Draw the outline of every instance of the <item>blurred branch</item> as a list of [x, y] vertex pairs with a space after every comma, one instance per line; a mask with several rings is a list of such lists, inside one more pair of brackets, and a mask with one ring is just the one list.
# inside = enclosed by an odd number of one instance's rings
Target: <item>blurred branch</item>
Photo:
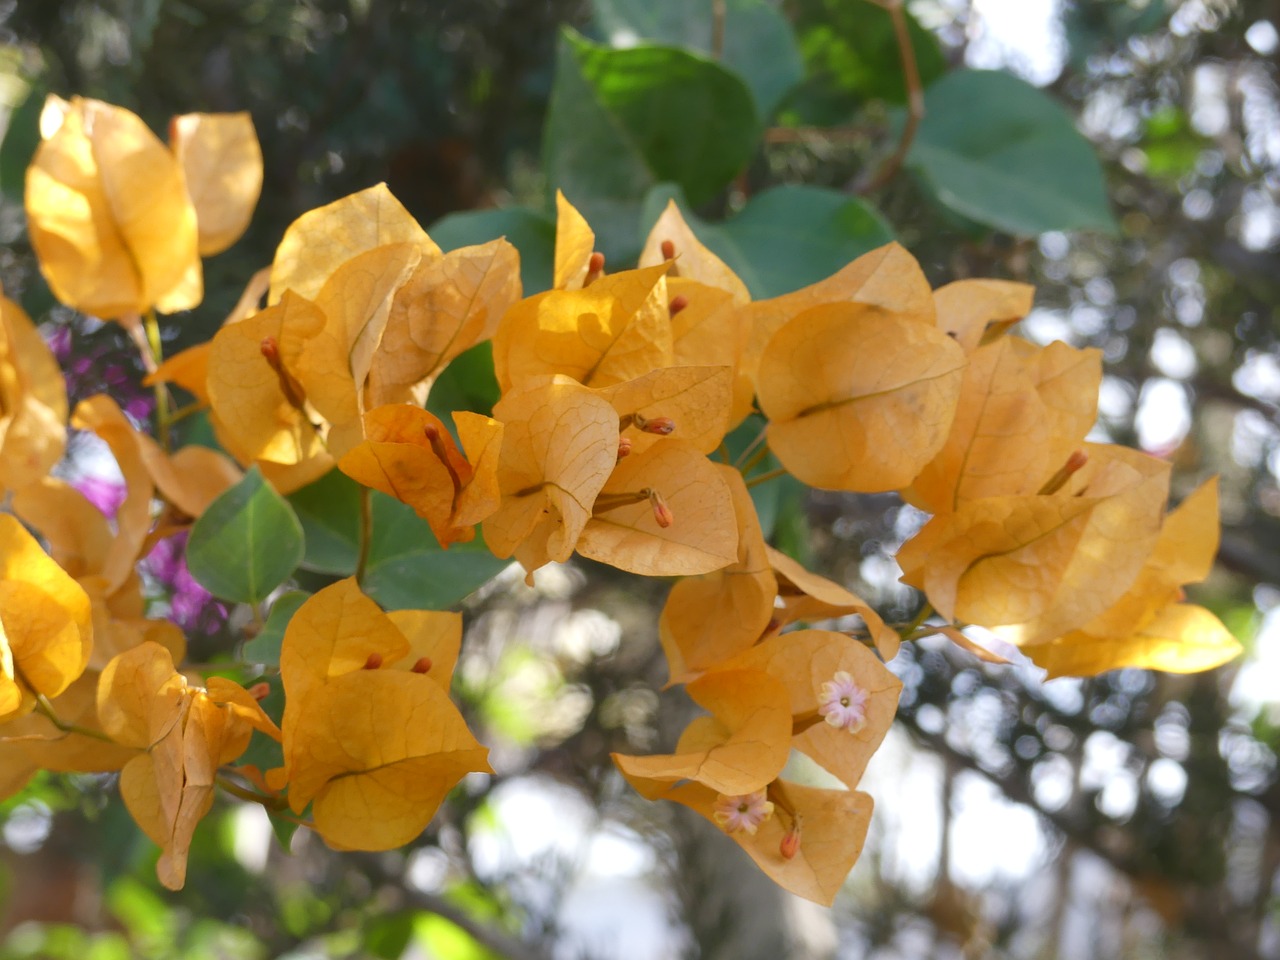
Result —
[[924, 114], [923, 90], [919, 71], [905, 16], [903, 0], [868, 0], [888, 11], [892, 19], [901, 61], [907, 93], [908, 114], [898, 146], [871, 178], [856, 189], [858, 193], [864, 195], [872, 193], [886, 185], [895, 177], [906, 158]]
[[[1180, 887], [1175, 879], [1143, 869], [1135, 857], [1106, 843], [1108, 833], [1088, 826], [1063, 813], [1047, 810], [1035, 800], [1026, 778], [1017, 773], [1006, 775], [986, 768], [974, 757], [952, 746], [944, 735], [926, 732], [916, 725], [912, 716], [900, 712], [898, 718], [918, 745], [935, 753], [947, 763], [980, 775], [1000, 790], [1006, 798], [1029, 808], [1063, 835], [1069, 844], [1093, 853], [1132, 881], [1137, 892], [1148, 899], [1167, 892], [1189, 909], [1196, 905], [1183, 899], [1188, 887]], [[1202, 913], [1195, 918], [1199, 936], [1215, 944], [1215, 958], [1222, 960], [1261, 960], [1256, 944], [1242, 943], [1230, 934], [1231, 914], [1217, 909], [1210, 917]], [[1135, 841], [1136, 837], [1113, 831], [1110, 836]]]

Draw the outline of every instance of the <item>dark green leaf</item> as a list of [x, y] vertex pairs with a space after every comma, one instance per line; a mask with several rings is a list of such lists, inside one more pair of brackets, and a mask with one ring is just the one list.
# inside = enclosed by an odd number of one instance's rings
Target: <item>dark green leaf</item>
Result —
[[295, 612], [311, 594], [301, 591], [290, 591], [275, 600], [261, 633], [243, 645], [241, 655], [243, 661], [274, 667], [278, 667], [282, 639], [289, 621]]
[[650, 187], [662, 181], [676, 182], [695, 206], [711, 199], [746, 165], [756, 146], [758, 125], [750, 92], [739, 78], [717, 64], [681, 49], [647, 46], [615, 51], [588, 42], [566, 31], [558, 53], [555, 79], [544, 135], [545, 167], [550, 185], [561, 188], [597, 231], [598, 245], [613, 264], [633, 258], [638, 249], [634, 241], [640, 204]]
[[501, 394], [494, 371], [491, 342], [483, 342], [469, 349], [452, 360], [432, 385], [426, 407], [452, 429], [451, 412], [466, 410], [488, 415]]
[[[841, 0], [800, 0], [796, 5], [796, 30], [809, 78], [788, 104], [788, 120], [800, 124], [832, 125], [844, 122], [867, 100], [882, 100], [897, 104], [906, 103], [905, 77], [891, 14], [869, 2]], [[926, 86], [945, 73], [947, 64], [935, 37], [907, 14], [906, 23], [922, 84]]]
[[517, 248], [520, 254], [523, 291], [526, 296], [549, 289], [552, 283], [555, 233], [555, 224], [543, 215], [524, 208], [510, 208], [497, 210], [480, 210], [451, 214], [435, 222], [429, 230], [430, 236], [446, 251], [487, 242], [498, 237], [504, 237]]
[[[0, 115], [0, 190], [19, 204], [24, 193], [25, 173], [40, 142], [39, 121], [45, 98], [45, 91], [37, 86], [30, 86], [24, 99], [9, 112], [6, 118]], [[5, 78], [17, 83], [23, 83], [19, 77], [11, 76]]]
[[926, 181], [942, 203], [961, 215], [1010, 233], [1031, 236], [1051, 230], [1114, 229], [1099, 161], [1088, 141], [1076, 130], [1068, 113], [1045, 93], [1005, 72], [959, 70], [939, 81], [926, 93], [926, 112], [908, 157], [909, 166]]
[[[470, 544], [454, 544], [446, 551], [441, 549], [428, 524], [404, 504], [377, 491], [372, 493], [373, 530], [362, 588], [386, 609], [444, 609], [457, 603], [510, 564], [491, 555], [479, 537]], [[335, 469], [322, 479], [290, 495], [309, 537], [306, 567], [342, 577], [354, 573], [359, 547], [359, 485]], [[321, 549], [312, 550], [312, 539], [324, 545]]]
[[376, 491], [373, 495], [373, 533], [363, 589], [386, 609], [443, 609], [456, 604], [509, 565], [509, 561], [499, 560], [486, 550], [479, 537], [470, 544], [454, 544], [446, 551], [439, 547], [428, 525], [407, 506]]
[[339, 576], [350, 576], [355, 570], [359, 538], [359, 485], [335, 468], [320, 479], [294, 492], [288, 499], [300, 520], [305, 533], [306, 549], [303, 565], [307, 569]]
[[[684, 211], [684, 216], [698, 237], [744, 280], [755, 299], [766, 298], [789, 292], [829, 276], [858, 256], [895, 239], [890, 228], [870, 206], [835, 190], [785, 184], [755, 195], [737, 215], [720, 224], [709, 224]], [[674, 191], [666, 185], [654, 190], [646, 200], [644, 224], [653, 224]]]
[[216, 597], [237, 602], [259, 603], [296, 570], [304, 555], [303, 529], [290, 504], [265, 482], [257, 468], [253, 466], [238, 484], [220, 495], [193, 526], [187, 546], [187, 561], [192, 576]]
[[[753, 95], [759, 117], [770, 118], [781, 100], [803, 77], [804, 66], [789, 22], [772, 5], [761, 0], [726, 0], [722, 45], [719, 61], [742, 79]], [[613, 47], [628, 47], [640, 40], [681, 47], [705, 54], [713, 53], [713, 0], [687, 0], [677, 3], [655, 3], [650, 0], [594, 0], [595, 24]]]

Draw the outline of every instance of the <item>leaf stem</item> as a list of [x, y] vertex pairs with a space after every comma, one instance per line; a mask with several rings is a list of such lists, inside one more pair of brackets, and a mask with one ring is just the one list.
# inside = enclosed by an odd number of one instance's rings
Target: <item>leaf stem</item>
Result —
[[757, 435], [747, 446], [733, 463], [733, 466], [743, 472], [743, 464], [752, 453], [764, 442], [767, 435], [768, 423], [766, 422], [761, 428]]
[[[904, 627], [900, 634], [904, 642], [910, 639], [918, 639], [918, 637], [912, 636], [930, 616], [932, 616], [935, 612], [932, 604], [927, 601], [913, 619], [908, 623]], [[927, 633], [919, 636], [927, 636]]]
[[364, 578], [366, 574], [371, 545], [373, 527], [371, 489], [361, 485], [360, 492], [359, 543], [357, 561], [354, 574], [357, 584], [363, 585]]
[[776, 469], [745, 480], [745, 484], [749, 488], [757, 486], [787, 474], [788, 472], [783, 466]]
[[47, 696], [43, 694], [36, 694], [36, 702], [35, 711], [46, 717], [58, 730], [67, 733], [73, 733], [112, 743], [116, 742], [104, 732], [63, 721], [57, 714]]
[[888, 184], [897, 174], [905, 160], [924, 115], [923, 89], [914, 50], [908, 29], [903, 0], [868, 0], [889, 13], [892, 20], [900, 57], [907, 94], [908, 108], [907, 119], [897, 147], [871, 178], [859, 187], [857, 192], [864, 195], [872, 193]]
[[218, 786], [231, 795], [243, 800], [260, 804], [265, 808], [274, 811], [284, 810], [288, 806], [288, 802], [282, 797], [273, 797], [239, 785], [222, 774], [218, 774], [215, 779]]
[[727, 5], [726, 0], [712, 0], [711, 47], [710, 52], [713, 59], [717, 61], [721, 60], [723, 55], [725, 36], [725, 25], [727, 13]]

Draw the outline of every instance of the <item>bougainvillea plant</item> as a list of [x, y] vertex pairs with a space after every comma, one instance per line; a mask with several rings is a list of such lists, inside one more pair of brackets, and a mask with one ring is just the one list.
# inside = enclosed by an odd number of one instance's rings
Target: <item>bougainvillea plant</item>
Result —
[[[372, 490], [407, 505], [439, 544], [518, 561], [531, 583], [544, 565], [581, 555], [639, 576], [673, 580], [658, 626], [671, 677], [702, 710], [667, 754], [613, 757], [620, 774], [646, 799], [676, 801], [707, 817], [786, 890], [829, 905], [864, 845], [873, 805], [858, 783], [895, 716], [901, 684], [888, 667], [901, 644], [939, 633], [989, 662], [994, 635], [1055, 676], [1088, 676], [1127, 665], [1190, 673], [1235, 657], [1240, 645], [1208, 610], [1183, 602], [1182, 586], [1206, 578], [1217, 547], [1217, 489], [1212, 480], [1169, 510], [1170, 463], [1124, 447], [1089, 442], [1102, 370], [1099, 351], [1029, 343], [1011, 330], [1031, 307], [1033, 290], [1019, 283], [971, 279], [932, 289], [914, 258], [896, 243], [870, 251], [815, 285], [762, 301], [697, 237], [673, 203], [654, 222], [636, 268], [609, 273], [588, 222], [560, 195], [552, 289], [524, 296], [518, 252], [504, 238], [444, 253], [383, 185], [302, 214], [211, 341], [164, 359], [159, 315], [194, 308], [202, 299], [201, 258], [231, 245], [247, 225], [262, 182], [261, 152], [247, 115], [175, 117], [168, 148], [131, 112], [93, 100], [50, 98], [26, 184], [27, 222], [47, 282], [63, 304], [121, 324], [136, 341], [157, 397], [146, 431], [105, 394], [68, 408], [59, 366], [19, 306], [0, 300], [0, 476], [8, 509], [0, 521], [0, 794], [14, 794], [36, 770], [118, 772], [123, 803], [161, 851], [159, 880], [180, 889], [194, 832], [220, 790], [306, 825], [339, 850], [388, 850], [413, 841], [464, 775], [491, 768], [448, 691], [464, 635], [460, 613], [409, 608], [369, 585]], [[897, 555], [905, 580], [928, 600], [913, 623], [888, 624], [869, 603], [767, 544], [751, 494], [766, 455], [814, 489], [897, 494], [932, 517]], [[141, 569], [159, 543], [170, 556], [185, 534], [191, 574], [220, 600], [248, 607], [251, 637], [236, 650], [244, 683], [184, 668], [186, 638], [175, 617], [150, 617]], [[354, 481], [358, 554], [349, 575], [306, 597], [282, 592], [304, 558], [302, 529], [287, 496], [337, 472]], [[113, 454], [127, 487], [113, 521], [52, 470], [64, 453], [67, 425], [97, 434]], [[462, 353], [488, 342], [501, 397], [489, 412], [455, 411], [447, 421], [425, 408], [433, 384]], [[808, 756], [844, 785], [831, 790], [780, 779], [793, 749]], [[219, 446], [172, 446], [174, 422], [195, 412], [205, 415]], [[745, 424], [759, 434], [734, 458], [724, 438]], [[244, 759], [257, 740], [278, 744], [266, 765]]]

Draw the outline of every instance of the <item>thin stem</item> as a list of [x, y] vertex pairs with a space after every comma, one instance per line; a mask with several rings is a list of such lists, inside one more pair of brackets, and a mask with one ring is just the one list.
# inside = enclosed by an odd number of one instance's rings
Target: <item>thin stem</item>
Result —
[[914, 633], [927, 619], [936, 612], [931, 604], [927, 600], [914, 619], [908, 623], [901, 632], [904, 640], [910, 635]]
[[781, 467], [745, 480], [745, 484], [749, 489], [785, 475], [789, 472], [785, 468]]
[[358, 584], [363, 584], [370, 552], [372, 536], [372, 504], [370, 488], [362, 486], [360, 490], [360, 516], [358, 557], [354, 575]]
[[105, 733], [61, 720], [47, 697], [43, 694], [36, 694], [36, 700], [35, 711], [46, 717], [57, 729], [65, 733], [74, 733], [111, 743], [115, 742]]
[[173, 410], [169, 413], [168, 422], [171, 425], [181, 420], [198, 412], [204, 408], [204, 404], [196, 401]]
[[268, 810], [277, 811], [287, 808], [288, 803], [284, 798], [270, 796], [237, 784], [224, 775], [218, 774], [215, 779], [217, 785], [226, 792], [240, 799], [260, 804]]
[[764, 442], [767, 435], [768, 424], [766, 423], [760, 430], [754, 439], [748, 445], [734, 462], [732, 466], [742, 471], [744, 461]]
[[913, 142], [924, 113], [923, 89], [914, 50], [908, 30], [903, 0], [868, 0], [889, 13], [892, 19], [907, 92], [908, 115], [897, 147], [880, 168], [858, 191], [865, 195], [880, 189], [894, 178], [904, 162]]
[[[137, 348], [144, 368], [148, 375], [154, 374], [163, 360], [163, 347], [157, 317], [154, 309], [149, 309], [144, 319], [135, 314], [121, 318], [121, 323]], [[157, 439], [166, 453], [170, 446], [170, 426], [172, 419], [170, 412], [170, 397], [166, 383], [157, 382], [153, 387], [156, 406], [156, 425]]]
[[744, 477], [763, 462], [768, 455], [769, 449], [767, 445], [760, 448], [741, 465], [737, 467], [739, 471]]
[[726, 0], [712, 0], [712, 14], [711, 55], [714, 60], [720, 61], [723, 55], [725, 34], [725, 24], [727, 12], [727, 5]]

